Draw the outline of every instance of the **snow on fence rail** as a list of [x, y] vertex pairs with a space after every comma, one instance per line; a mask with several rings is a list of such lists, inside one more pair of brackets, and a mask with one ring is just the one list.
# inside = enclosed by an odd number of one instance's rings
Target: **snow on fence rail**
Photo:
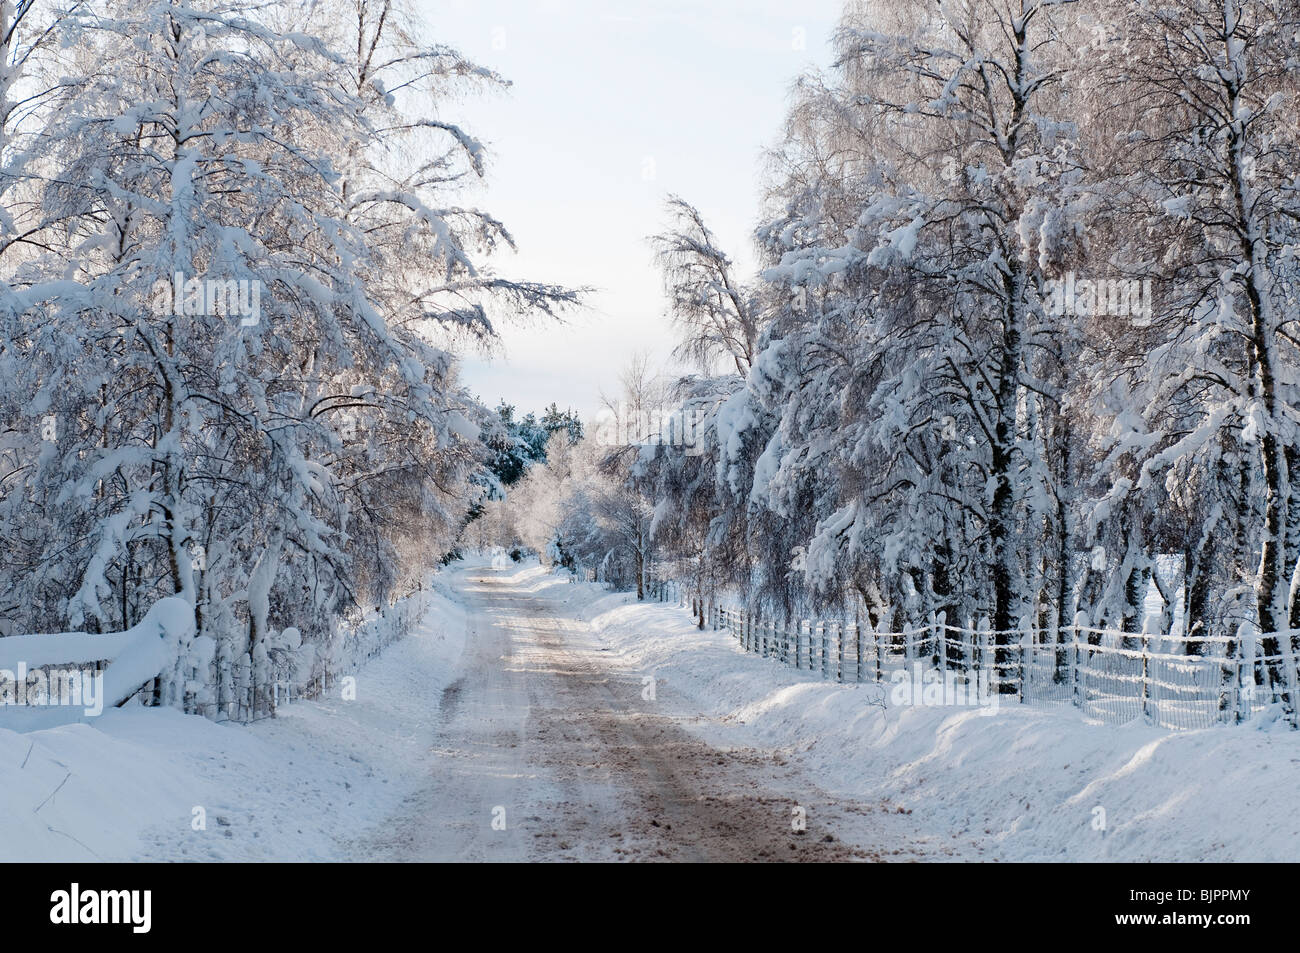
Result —
[[[184, 645], [192, 640], [195, 624], [193, 607], [182, 598], [170, 597], [157, 601], [138, 624], [125, 631], [105, 634], [77, 633], [18, 635], [0, 639], [0, 668], [14, 684], [11, 690], [22, 697], [4, 699], [8, 705], [20, 702], [46, 706], [58, 701], [49, 697], [50, 671], [71, 670], [103, 677], [101, 700], [105, 707], [117, 706], [125, 702], [146, 683], [156, 678], [170, 676], [169, 683], [174, 683], [176, 676], [175, 665]], [[33, 683], [46, 686], [28, 696], [27, 685]], [[17, 679], [23, 680], [23, 691], [18, 693]]]
[[[261, 678], [253, 678], [253, 658], [246, 652], [233, 657], [228, 647], [207, 636], [195, 636], [194, 608], [179, 596], [160, 599], [137, 625], [126, 631], [100, 634], [79, 632], [0, 637], [0, 670], [27, 683], [53, 685], [52, 672], [62, 669], [103, 677], [103, 707], [119, 706], [140, 694], [146, 703], [176, 707], [217, 720], [253, 721], [272, 716], [282, 704], [320, 695], [406, 633], [423, 614], [428, 591], [422, 588], [382, 609], [339, 627], [330, 641], [322, 644], [303, 643], [296, 629], [288, 628], [271, 634], [255, 654]], [[28, 711], [51, 704], [47, 691], [24, 692], [17, 698], [5, 698], [0, 710], [16, 707]]]
[[[950, 677], [964, 689], [974, 689], [983, 677], [993, 692], [1027, 705], [1074, 704], [1089, 718], [1115, 725], [1139, 719], [1170, 729], [1192, 729], [1279, 715], [1284, 687], [1270, 685], [1269, 670], [1284, 672], [1285, 683], [1295, 687], [1299, 654], [1264, 656], [1254, 650], [1257, 640], [1202, 635], [1192, 640], [1218, 655], [1168, 651], [1170, 646], [1186, 646], [1188, 639], [1075, 626], [1054, 634], [1032, 630], [1014, 630], [1010, 644], [997, 645], [994, 630], [951, 626], [939, 620], [898, 632], [877, 631], [868, 623], [837, 619], [781, 621], [759, 612], [714, 605], [706, 615], [714, 630], [727, 630], [745, 650], [842, 682], [890, 682], [900, 672], [921, 671], [924, 678], [942, 681]], [[651, 583], [650, 598], [687, 604], [684, 588], [667, 579]], [[1229, 642], [1237, 646], [1234, 655], [1226, 652]], [[1288, 645], [1291, 632], [1279, 641]]]
[[295, 677], [293, 663], [276, 665], [274, 676], [261, 694], [247, 689], [239, 698], [228, 700], [226, 708], [211, 716], [220, 721], [222, 714], [229, 720], [252, 721], [273, 716], [280, 706], [304, 699], [316, 698], [338, 685], [341, 679], [358, 671], [364, 663], [376, 657], [389, 645], [406, 636], [425, 613], [430, 590], [421, 587], [387, 607], [352, 624], [340, 626], [328, 648], [329, 655], [318, 663], [306, 677]]

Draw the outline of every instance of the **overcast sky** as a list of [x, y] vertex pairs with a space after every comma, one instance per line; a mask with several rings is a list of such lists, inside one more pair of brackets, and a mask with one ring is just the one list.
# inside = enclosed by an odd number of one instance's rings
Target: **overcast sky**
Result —
[[502, 397], [526, 410], [539, 410], [552, 401], [592, 415], [602, 390], [615, 394], [618, 372], [638, 350], [648, 351], [658, 365], [667, 365], [673, 341], [664, 317], [663, 291], [646, 237], [664, 228], [663, 199], [673, 192], [696, 204], [746, 274], [754, 266], [749, 237], [756, 222], [761, 150], [777, 138], [793, 80], [806, 66], [828, 63], [828, 38], [838, 18], [840, 0], [416, 0], [436, 38], [513, 81], [510, 91], [461, 103], [452, 110], [492, 151], [488, 192], [481, 203], [512, 230], [521, 251], [496, 259], [498, 273], [600, 289], [565, 328], [552, 325], [504, 330], [505, 351], [488, 361], [467, 357], [463, 371], [470, 388], [492, 406]]

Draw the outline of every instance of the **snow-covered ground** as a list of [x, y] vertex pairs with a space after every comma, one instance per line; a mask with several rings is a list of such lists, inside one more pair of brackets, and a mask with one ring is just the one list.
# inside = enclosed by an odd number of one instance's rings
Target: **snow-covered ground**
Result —
[[280, 708], [277, 717], [246, 726], [220, 724], [168, 708], [111, 710], [92, 722], [29, 732], [6, 730], [0, 709], [0, 860], [340, 860], [342, 841], [385, 817], [424, 773], [438, 698], [462, 649], [466, 623], [453, 572], [438, 577], [423, 624], [356, 673], [356, 700], [342, 701], [341, 692]]
[[[551, 576], [535, 565], [500, 567], [478, 559], [442, 573], [423, 625], [358, 672], [358, 698], [299, 702], [252, 726], [221, 725], [166, 709], [116, 710], [91, 723], [21, 733], [0, 727], [0, 859], [913, 859], [1198, 861], [1203, 860], [1291, 860], [1300, 855], [1300, 821], [1293, 809], [1300, 782], [1300, 736], [1287, 730], [1217, 729], [1175, 734], [1140, 725], [1117, 727], [1086, 725], [1072, 708], [1041, 710], [1005, 705], [989, 718], [972, 709], [884, 706], [872, 687], [823, 683], [808, 673], [743, 653], [725, 633], [694, 629], [687, 611]], [[806, 812], [809, 836], [795, 834], [790, 819]], [[202, 808], [207, 829], [194, 830], [195, 808]]]

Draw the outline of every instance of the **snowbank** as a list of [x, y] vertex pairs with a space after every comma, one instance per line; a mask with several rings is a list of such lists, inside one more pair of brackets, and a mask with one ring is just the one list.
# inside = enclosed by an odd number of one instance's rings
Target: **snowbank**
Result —
[[1300, 814], [1294, 810], [1300, 785], [1300, 732], [1223, 727], [1175, 733], [1140, 724], [1117, 727], [1086, 724], [1070, 705], [1037, 710], [1009, 703], [988, 717], [975, 708], [897, 706], [877, 687], [824, 683], [808, 672], [742, 652], [726, 633], [694, 629], [687, 611], [672, 605], [637, 604], [632, 595], [607, 593], [593, 584], [552, 588], [552, 599], [587, 618], [611, 652], [684, 698], [703, 718], [684, 722], [713, 744], [768, 746], [789, 751], [829, 794], [862, 800], [883, 800], [909, 811], [922, 828], [948, 834], [958, 856], [1015, 861], [1293, 861], [1300, 857]]
[[422, 622], [408, 636], [356, 671], [355, 700], [343, 700], [341, 688], [323, 698], [282, 707], [277, 717], [246, 726], [218, 723], [174, 709], [132, 707], [110, 711], [92, 722], [27, 732], [11, 730], [0, 716], [0, 861], [169, 860], [330, 860], [345, 855], [340, 843], [385, 818], [422, 779], [438, 695], [449, 680], [465, 639], [465, 616], [453, 584], [461, 569], [439, 575]]

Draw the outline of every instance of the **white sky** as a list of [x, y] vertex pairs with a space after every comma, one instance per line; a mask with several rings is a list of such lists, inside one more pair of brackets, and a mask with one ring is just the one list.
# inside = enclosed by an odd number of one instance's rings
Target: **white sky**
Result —
[[776, 140], [785, 114], [790, 86], [805, 67], [829, 62], [827, 42], [840, 12], [840, 0], [415, 0], [434, 37], [513, 81], [510, 91], [456, 103], [451, 116], [490, 146], [489, 186], [480, 203], [510, 228], [521, 251], [497, 256], [494, 268], [503, 275], [600, 289], [567, 324], [504, 329], [505, 352], [489, 359], [465, 358], [464, 380], [490, 406], [502, 397], [526, 410], [540, 410], [551, 401], [594, 415], [601, 391], [616, 394], [618, 374], [636, 351], [648, 351], [657, 365], [666, 366], [675, 340], [664, 316], [664, 297], [646, 237], [664, 229], [663, 198], [674, 192], [697, 205], [747, 278], [754, 264], [749, 235], [757, 223], [761, 150]]

